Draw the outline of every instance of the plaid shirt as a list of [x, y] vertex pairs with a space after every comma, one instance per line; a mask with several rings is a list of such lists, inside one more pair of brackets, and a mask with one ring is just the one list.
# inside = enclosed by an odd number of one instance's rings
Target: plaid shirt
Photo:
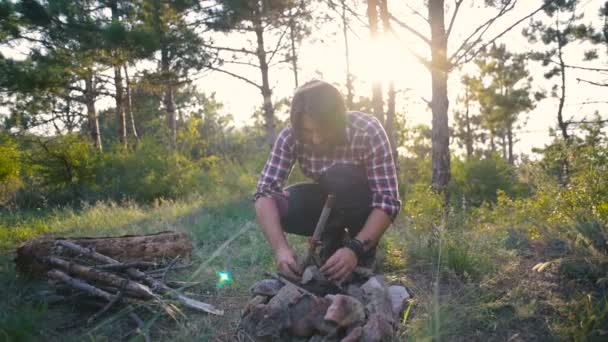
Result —
[[316, 181], [327, 169], [336, 164], [348, 164], [363, 165], [366, 170], [369, 185], [373, 195], [371, 207], [382, 209], [394, 220], [399, 212], [401, 205], [398, 193], [398, 186], [395, 166], [389, 141], [385, 131], [377, 119], [369, 115], [358, 112], [350, 112], [348, 116], [347, 131], [348, 143], [335, 149], [331, 157], [317, 155], [310, 145], [297, 141], [294, 136], [291, 127], [284, 128], [278, 136], [268, 159], [261, 173], [254, 196], [256, 200], [260, 197], [283, 192], [282, 188], [294, 165], [297, 160], [304, 175]]

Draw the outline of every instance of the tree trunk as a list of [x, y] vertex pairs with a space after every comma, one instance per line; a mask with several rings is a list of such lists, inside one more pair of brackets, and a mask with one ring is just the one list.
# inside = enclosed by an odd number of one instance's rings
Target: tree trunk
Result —
[[431, 30], [431, 56], [432, 100], [431, 99], [432, 119], [432, 186], [438, 190], [444, 190], [447, 186], [450, 180], [451, 175], [450, 166], [448, 113], [449, 101], [447, 91], [448, 71], [449, 67], [447, 57], [447, 41], [444, 18], [444, 0], [429, 0], [429, 18]]
[[347, 91], [346, 104], [348, 109], [351, 109], [353, 107], [354, 91], [352, 75], [350, 69], [350, 56], [348, 36], [348, 21], [346, 13], [346, 7], [345, 0], [341, 0], [342, 8], [342, 22], [343, 32], [345, 51], [346, 75], [346, 85]]
[[[382, 92], [382, 83], [378, 80], [372, 80], [372, 107], [374, 116], [384, 125], [385, 123]], [[378, 38], [378, 5], [377, 0], [368, 0], [367, 3], [368, 4], [367, 11], [371, 39], [373, 43], [377, 42]], [[370, 61], [370, 63], [383, 63], [379, 60], [374, 61]], [[378, 51], [374, 51], [375, 54], [378, 54]]]
[[296, 48], [295, 22], [293, 16], [295, 15], [290, 11], [290, 17], [289, 21], [290, 29], [291, 53], [291, 55], [292, 71], [293, 69], [295, 87], [297, 88], [299, 86], [298, 73], [298, 66], [297, 62], [298, 60]]
[[124, 69], [126, 85], [126, 96], [125, 109], [127, 114], [128, 114], [133, 135], [136, 140], [139, 140], [132, 109], [132, 103], [131, 90], [130, 81], [128, 73], [128, 68], [126, 62], [124, 65]]
[[473, 154], [473, 135], [471, 127], [470, 116], [470, 108], [469, 89], [467, 85], [465, 96], [465, 127], [466, 131], [465, 136], [465, 142], [467, 159], [471, 158]]
[[163, 103], [167, 114], [166, 119], [169, 132], [169, 142], [171, 149], [176, 150], [176, 140], [177, 130], [174, 97], [174, 93], [173, 78], [171, 74], [168, 48], [165, 46], [161, 46], [161, 72], [165, 83], [164, 85], [165, 89], [164, 90]]
[[[563, 112], [566, 96], [566, 70], [562, 48], [563, 44], [561, 32], [559, 27], [559, 23], [556, 18], [556, 29], [558, 40], [558, 55], [561, 77], [561, 89], [557, 115], [558, 125], [565, 143], [566, 147], [569, 147], [571, 139], [568, 133], [568, 122], [564, 121], [563, 116]], [[568, 183], [569, 175], [569, 164], [567, 152], [562, 156], [561, 165], [560, 184], [565, 185]]]
[[258, 58], [262, 79], [262, 87], [261, 91], [263, 98], [263, 107], [265, 123], [267, 143], [272, 146], [274, 142], [276, 134], [275, 129], [274, 109], [272, 101], [272, 91], [269, 84], [269, 70], [264, 43], [264, 28], [262, 24], [262, 14], [263, 8], [259, 8], [256, 12], [257, 16], [253, 21], [257, 42], [257, 48], [256, 53]]
[[501, 135], [501, 146], [503, 155], [503, 159], [506, 161], [508, 160], [507, 149], [507, 145], [506, 134], [503, 132]]
[[[161, 258], [173, 258], [179, 255], [183, 257], [189, 257], [192, 250], [192, 245], [186, 233], [166, 232], [147, 235], [130, 235], [115, 237], [76, 238], [70, 240], [85, 248], [88, 248], [122, 262], [137, 261], [155, 261]], [[62, 240], [48, 237], [44, 237], [28, 241], [20, 246], [16, 252], [15, 263], [20, 271], [28, 273], [40, 274], [48, 269], [41, 261], [51, 254], [57, 240]]]
[[[116, 116], [118, 124], [118, 136], [121, 143], [126, 149], [127, 145], [127, 140], [126, 123], [123, 105], [123, 90], [121, 70], [121, 65], [119, 53], [118, 49], [114, 49], [112, 53], [113, 61], [112, 61], [114, 72], [115, 94], [115, 104]], [[115, 0], [111, 2], [111, 8], [112, 20], [116, 22], [120, 20], [118, 13], [117, 3]]]
[[513, 155], [514, 140], [513, 133], [512, 124], [509, 124], [507, 128], [508, 157], [508, 160], [509, 164], [514, 165], [514, 153]]
[[394, 160], [396, 167], [398, 167], [398, 162], [397, 145], [395, 127], [395, 114], [396, 116], [395, 107], [395, 103], [396, 93], [394, 85], [394, 81], [391, 80], [389, 83], [389, 87], [387, 105], [387, 111], [385, 127], [391, 146]]
[[99, 125], [98, 117], [96, 113], [95, 102], [96, 96], [93, 71], [89, 69], [87, 74], [85, 78], [85, 98], [87, 111], [87, 115], [89, 127], [89, 133], [93, 142], [94, 146], [102, 153], [102, 146]]

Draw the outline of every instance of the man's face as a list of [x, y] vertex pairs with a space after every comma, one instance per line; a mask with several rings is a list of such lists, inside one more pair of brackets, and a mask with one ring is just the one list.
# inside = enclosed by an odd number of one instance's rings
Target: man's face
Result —
[[321, 127], [315, 122], [306, 114], [301, 117], [301, 131], [304, 141], [312, 145], [312, 147], [315, 152], [323, 154], [329, 152], [329, 147], [326, 140], [323, 136]]

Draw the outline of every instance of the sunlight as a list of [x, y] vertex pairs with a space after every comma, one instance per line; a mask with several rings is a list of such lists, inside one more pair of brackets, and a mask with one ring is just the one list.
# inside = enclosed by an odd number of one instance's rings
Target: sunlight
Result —
[[391, 81], [395, 81], [399, 78], [398, 74], [404, 66], [403, 63], [403, 54], [396, 47], [401, 44], [391, 36], [387, 36], [381, 35], [376, 41], [368, 41], [364, 44], [361, 44], [362, 53], [361, 54], [362, 61], [360, 73], [360, 77], [365, 80], [385, 83]]

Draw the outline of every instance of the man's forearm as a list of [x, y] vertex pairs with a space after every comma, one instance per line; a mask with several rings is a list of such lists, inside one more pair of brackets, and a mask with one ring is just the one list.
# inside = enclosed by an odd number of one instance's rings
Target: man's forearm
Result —
[[255, 205], [258, 222], [262, 228], [264, 234], [275, 254], [280, 250], [288, 247], [286, 239], [280, 223], [279, 213], [274, 200], [268, 197], [261, 197], [256, 200]]
[[378, 243], [380, 239], [388, 227], [390, 226], [391, 222], [390, 216], [384, 211], [378, 208], [374, 208], [370, 214], [362, 230], [357, 234], [356, 239], [363, 242], [368, 241], [370, 243], [366, 243], [364, 247], [366, 251], [367, 250]]

